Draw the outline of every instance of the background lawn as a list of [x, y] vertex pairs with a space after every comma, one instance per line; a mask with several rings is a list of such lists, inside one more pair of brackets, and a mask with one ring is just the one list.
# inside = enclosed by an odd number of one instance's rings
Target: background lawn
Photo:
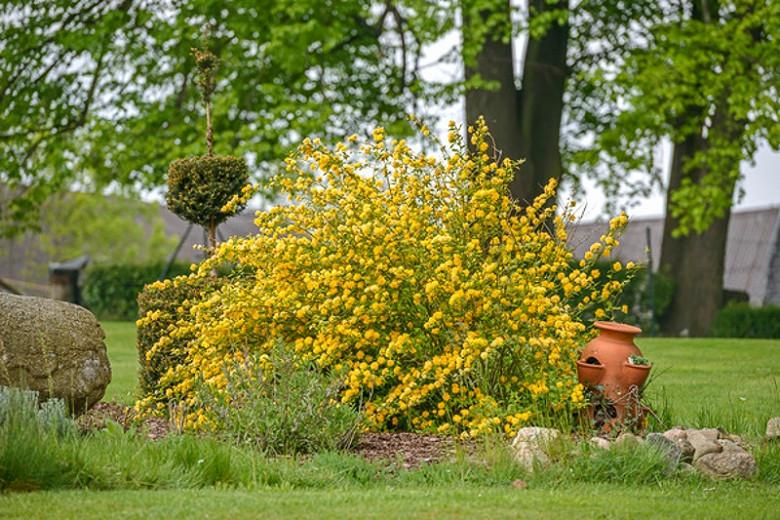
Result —
[[138, 356], [136, 348], [136, 330], [134, 322], [102, 322], [106, 337], [106, 342], [112, 370], [112, 379], [103, 398], [104, 401], [115, 401], [131, 405], [135, 400], [138, 384]]

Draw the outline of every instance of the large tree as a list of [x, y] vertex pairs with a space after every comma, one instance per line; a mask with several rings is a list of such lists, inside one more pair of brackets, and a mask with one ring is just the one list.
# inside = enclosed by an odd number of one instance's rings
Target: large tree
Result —
[[[522, 202], [529, 201], [539, 194], [550, 178], [561, 178], [570, 169], [566, 158], [582, 133], [590, 128], [587, 119], [601, 116], [593, 106], [595, 85], [589, 80], [594, 69], [621, 61], [623, 56], [632, 46], [632, 37], [638, 27], [655, 16], [658, 7], [652, 1], [586, 0], [573, 5], [567, 0], [529, 0], [518, 6], [507, 0], [462, 0], [463, 22], [463, 57], [465, 68], [465, 100], [467, 122], [471, 122], [484, 115], [493, 132], [497, 149], [506, 156], [524, 161], [511, 186], [513, 197]], [[517, 75], [515, 71], [516, 57], [513, 42], [520, 33], [526, 43]], [[579, 186], [579, 179], [572, 174], [566, 179]]]
[[302, 135], [339, 136], [355, 131], [367, 122], [398, 126], [414, 100], [430, 92], [431, 85], [423, 86], [417, 71], [422, 46], [446, 31], [452, 15], [421, 0], [392, 1], [252, 0], [172, 0], [166, 3], [143, 0], [9, 0], [0, 6], [0, 201], [0, 234], [15, 234], [34, 222], [36, 209], [51, 193], [67, 188], [153, 188], [161, 185], [168, 163], [174, 158], [202, 153], [199, 107], [191, 48], [198, 46], [202, 25], [211, 25], [211, 46], [221, 59], [220, 82], [214, 99], [216, 152], [245, 155], [259, 176]]
[[605, 184], [627, 184], [622, 172], [642, 171], [658, 182], [657, 151], [663, 139], [671, 140], [673, 147], [666, 195], [666, 213], [659, 270], [673, 279], [676, 288], [672, 303], [662, 322], [664, 333], [706, 335], [722, 302], [726, 241], [730, 214], [741, 176], [740, 163], [751, 160], [760, 144], [780, 148], [780, 3], [772, 0], [694, 0], [666, 5], [665, 13], [641, 34], [641, 44], [622, 64], [619, 73], [609, 80], [613, 118], [608, 118], [597, 139], [596, 155], [614, 168], [601, 170]]

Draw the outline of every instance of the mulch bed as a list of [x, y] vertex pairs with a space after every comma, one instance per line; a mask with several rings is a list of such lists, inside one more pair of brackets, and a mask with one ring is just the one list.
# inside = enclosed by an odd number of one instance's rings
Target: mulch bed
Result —
[[[437, 462], [454, 456], [457, 448], [455, 440], [449, 437], [411, 433], [365, 433], [360, 436], [358, 443], [353, 449], [355, 453], [371, 461], [386, 460], [399, 463], [405, 468], [411, 468], [418, 467], [424, 464]], [[462, 445], [467, 451], [471, 451], [473, 446], [469, 444]]]
[[109, 420], [116, 422], [127, 430], [133, 425], [145, 433], [150, 440], [156, 440], [164, 437], [174, 429], [172, 424], [163, 418], [155, 417], [147, 417], [139, 419], [132, 407], [114, 402], [100, 402], [87, 412], [76, 419], [79, 430], [84, 433], [105, 428]]
[[[454, 456], [458, 446], [469, 452], [473, 451], [473, 444], [458, 443], [451, 437], [410, 433], [365, 433], [360, 435], [357, 445], [350, 450], [370, 461], [386, 461], [399, 465], [404, 468], [415, 468], [425, 464], [438, 462]], [[163, 418], [155, 417], [138, 418], [132, 407], [122, 404], [101, 402], [77, 419], [78, 428], [84, 433], [105, 428], [108, 421], [114, 421], [127, 429], [134, 425], [140, 431], [144, 432], [150, 440], [160, 439], [177, 430], [172, 424]]]

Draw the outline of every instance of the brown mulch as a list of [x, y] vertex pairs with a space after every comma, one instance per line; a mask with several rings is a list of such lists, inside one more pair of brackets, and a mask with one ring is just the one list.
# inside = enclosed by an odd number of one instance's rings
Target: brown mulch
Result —
[[464, 448], [468, 452], [473, 451], [473, 444], [457, 443], [452, 437], [448, 437], [411, 433], [365, 433], [360, 436], [358, 444], [351, 450], [370, 461], [384, 460], [399, 463], [405, 468], [414, 468], [425, 464], [438, 462], [453, 457], [458, 447]]
[[163, 418], [155, 417], [147, 417], [139, 418], [132, 407], [114, 402], [99, 402], [92, 409], [75, 419], [80, 431], [84, 433], [105, 428], [109, 420], [118, 423], [126, 430], [135, 425], [141, 431], [151, 440], [156, 440], [164, 437], [174, 429], [172, 424]]
[[[473, 453], [474, 444], [458, 442], [452, 437], [399, 432], [395, 433], [385, 432], [383, 433], [364, 433], [360, 435], [357, 444], [350, 450], [370, 461], [386, 461], [393, 464], [398, 464], [404, 468], [416, 468], [425, 464], [434, 463], [454, 457], [458, 448], [463, 449], [468, 453]], [[114, 402], [101, 402], [79, 417], [76, 421], [81, 432], [86, 433], [105, 428], [109, 420], [116, 422], [126, 430], [133, 426], [144, 432], [150, 440], [157, 440], [177, 430], [172, 424], [163, 418], [155, 417], [138, 417], [132, 407]]]

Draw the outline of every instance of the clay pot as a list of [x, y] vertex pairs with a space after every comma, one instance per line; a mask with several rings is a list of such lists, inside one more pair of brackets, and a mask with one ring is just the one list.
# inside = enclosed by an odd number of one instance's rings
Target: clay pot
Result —
[[[580, 383], [591, 388], [598, 387], [599, 392], [607, 401], [601, 405], [604, 418], [604, 427], [610, 427], [640, 413], [637, 390], [644, 384], [652, 367], [648, 365], [637, 365], [630, 363], [629, 356], [642, 356], [641, 350], [634, 344], [634, 337], [642, 331], [637, 327], [621, 323], [599, 321], [594, 325], [601, 333], [586, 345], [577, 364], [577, 370]], [[591, 415], [598, 414], [599, 410], [591, 410]]]
[[629, 387], [634, 386], [638, 388], [644, 384], [648, 377], [652, 366], [650, 365], [635, 365], [626, 360], [623, 370], [623, 374], [625, 382]]
[[583, 385], [592, 387], [597, 385], [603, 377], [604, 371], [604, 365], [593, 364], [582, 361], [577, 361], [577, 371], [579, 380]]

